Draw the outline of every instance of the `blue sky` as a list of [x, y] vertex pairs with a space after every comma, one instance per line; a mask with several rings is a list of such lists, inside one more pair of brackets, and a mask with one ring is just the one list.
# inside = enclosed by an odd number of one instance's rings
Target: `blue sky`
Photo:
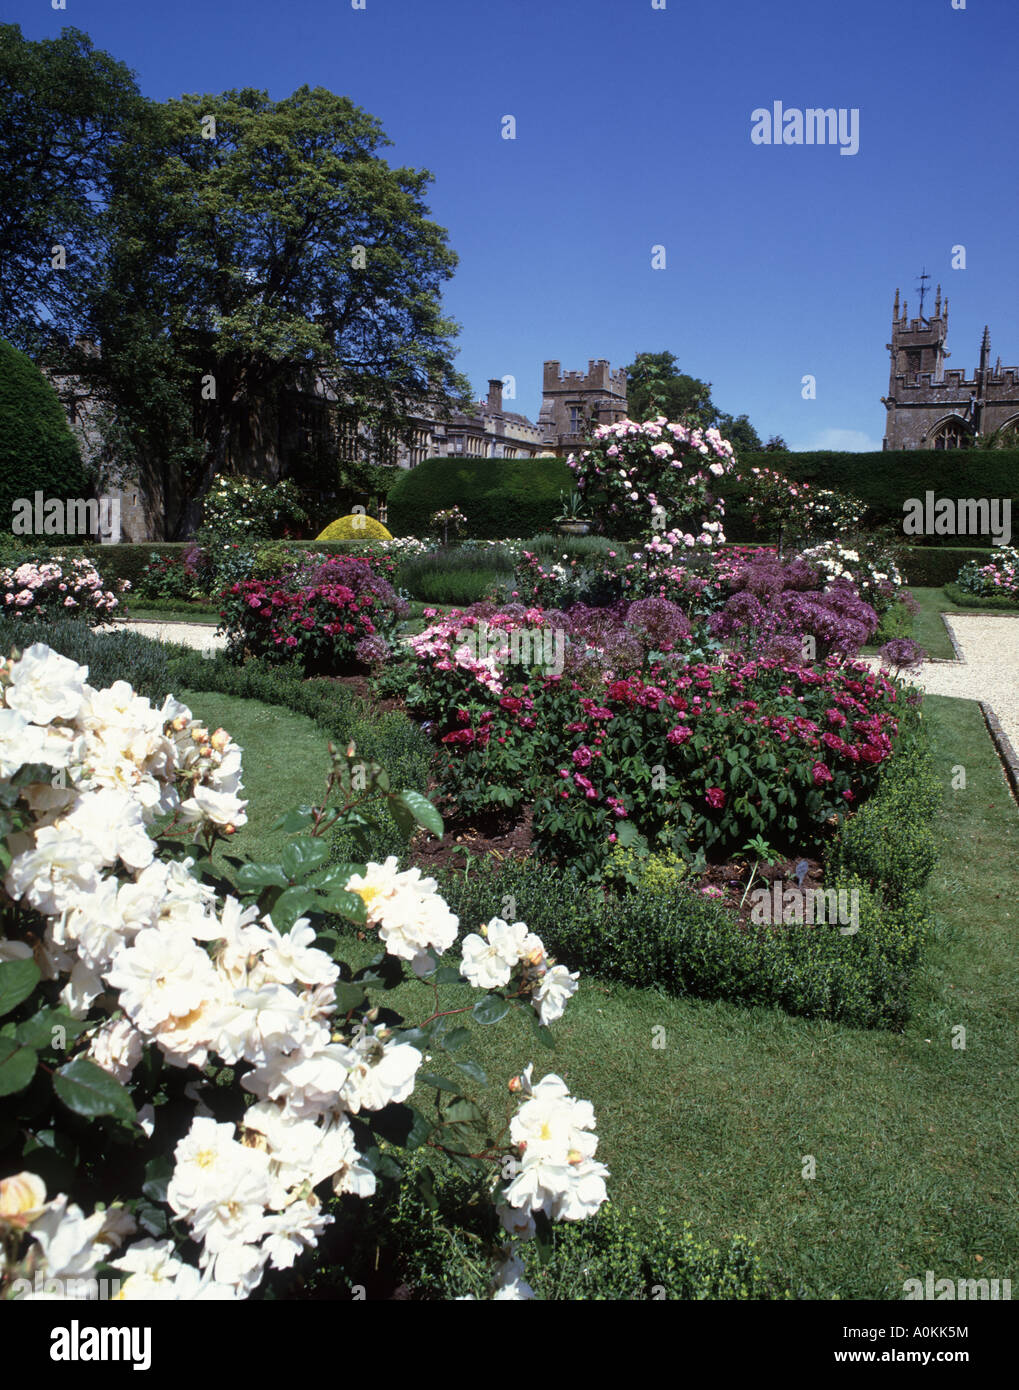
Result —
[[[1016, 58], [1019, 14], [1014, 0], [864, 0], [667, 0], [660, 10], [649, 0], [366, 0], [362, 11], [345, 0], [180, 0], [158, 5], [112, 0], [67, 0], [63, 11], [34, 0], [5, 0], [2, 17], [37, 39], [74, 25], [135, 70], [144, 94], [156, 99], [252, 85], [279, 99], [305, 83], [344, 93], [379, 119], [393, 142], [389, 161], [432, 170], [431, 209], [462, 261], [445, 294], [446, 309], [462, 326], [458, 364], [481, 396], [489, 376], [515, 376], [518, 409], [536, 419], [545, 357], [582, 371], [591, 357], [625, 365], [637, 351], [671, 349], [683, 369], [709, 381], [722, 410], [748, 413], [762, 437], [781, 433], [793, 447], [881, 447], [893, 292], [900, 285], [914, 309], [921, 264], [950, 297], [950, 366], [974, 369], [984, 322], [1005, 365], [1019, 363], [1019, 299]], [[830, 107], [859, 110], [859, 152], [842, 156], [837, 146], [754, 145], [750, 114], [777, 101], [787, 108]], [[802, 399], [803, 375], [816, 377], [816, 400]], [[951, 269], [952, 247], [966, 248], [966, 269]], [[516, 118], [516, 139], [501, 138], [505, 115]], [[651, 269], [654, 246], [665, 247], [665, 269]]]

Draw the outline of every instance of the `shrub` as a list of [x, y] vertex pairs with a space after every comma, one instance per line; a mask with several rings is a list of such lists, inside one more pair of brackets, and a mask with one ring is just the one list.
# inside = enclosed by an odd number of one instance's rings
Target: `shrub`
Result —
[[944, 586], [944, 592], [949, 601], [955, 606], [963, 608], [983, 609], [1015, 612], [1019, 607], [1019, 597], [993, 596], [978, 596], [962, 589], [954, 583], [949, 583]]
[[[923, 499], [929, 490], [938, 498], [988, 498], [1011, 499], [1014, 512], [1017, 508], [1016, 478], [1019, 474], [1019, 450], [907, 450], [852, 453], [821, 451], [759, 453], [741, 457], [741, 472], [748, 473], [753, 466], [766, 467], [813, 485], [850, 493], [867, 503], [862, 525], [865, 530], [887, 525], [903, 538], [904, 504], [909, 499]], [[746, 501], [748, 487], [735, 481], [726, 487], [726, 531], [732, 539], [753, 539], [757, 536]], [[990, 538], [944, 536], [914, 538], [925, 548], [971, 546], [986, 549]], [[907, 572], [907, 582], [925, 583]]]
[[919, 587], [941, 587], [955, 579], [961, 564], [969, 560], [984, 562], [992, 557], [993, 552], [953, 547], [932, 547], [912, 547], [902, 551], [902, 566], [906, 583]]
[[391, 540], [392, 536], [388, 529], [377, 520], [362, 513], [349, 515], [334, 521], [324, 528], [316, 539], [320, 541], [350, 540], [355, 541], [378, 540]]
[[559, 492], [572, 486], [572, 478], [564, 460], [549, 458], [522, 460], [432, 458], [401, 474], [388, 497], [388, 523], [396, 536], [427, 535], [433, 513], [456, 505], [467, 516], [469, 532], [474, 537], [504, 539], [507, 534], [520, 537], [551, 528], [559, 508]]
[[938, 858], [934, 822], [942, 803], [942, 789], [927, 736], [916, 713], [917, 706], [910, 706], [900, 728], [901, 750], [882, 771], [876, 794], [847, 820], [830, 862], [835, 874], [858, 875], [883, 892], [889, 901], [902, 902], [918, 892], [925, 884]]
[[892, 904], [858, 878], [834, 878], [824, 886], [859, 895], [859, 932], [844, 935], [836, 925], [745, 927], [718, 903], [682, 884], [665, 889], [643, 885], [606, 898], [601, 889], [585, 886], [570, 872], [530, 859], [480, 867], [470, 876], [442, 874], [444, 896], [463, 921], [483, 920], [511, 895], [517, 909], [553, 955], [569, 967], [639, 988], [660, 987], [669, 993], [781, 1008], [794, 1015], [829, 1019], [850, 1027], [900, 1028], [908, 1016], [909, 986], [929, 924], [921, 899], [914, 895]]
[[370, 561], [337, 557], [324, 560], [311, 556], [299, 566], [273, 578], [236, 581], [223, 593], [224, 614], [221, 628], [227, 635], [229, 652], [237, 659], [245, 653], [273, 660], [297, 660], [306, 672], [333, 671], [356, 660], [356, 647], [363, 638], [391, 633], [404, 608], [389, 583], [376, 573]]
[[507, 550], [493, 546], [482, 549], [454, 547], [438, 549], [430, 553], [403, 561], [397, 572], [396, 584], [416, 599], [430, 603], [470, 605], [487, 597], [501, 584], [506, 584], [513, 577], [514, 557]]
[[1012, 547], [1002, 547], [995, 550], [987, 562], [971, 561], [960, 569], [956, 582], [957, 587], [965, 592], [984, 598], [990, 597], [1005, 598], [1014, 603], [1019, 601], [1019, 549]]
[[216, 541], [247, 541], [278, 536], [290, 526], [306, 522], [307, 518], [298, 489], [289, 479], [271, 483], [256, 478], [217, 476], [213, 480], [203, 502], [203, 520], [199, 538], [210, 545]]
[[39, 489], [47, 499], [89, 498], [95, 494], [90, 471], [83, 466], [77, 445], [56, 392], [32, 361], [6, 341], [0, 338], [0, 530], [11, 532], [14, 502], [21, 497], [32, 500]]
[[191, 601], [209, 594], [212, 576], [212, 569], [207, 555], [199, 546], [192, 544], [182, 551], [169, 554], [153, 552], [134, 590], [135, 597], [147, 599], [169, 599]]
[[93, 563], [81, 555], [71, 558], [52, 552], [46, 559], [38, 562], [27, 560], [0, 570], [0, 601], [6, 614], [14, 618], [43, 622], [69, 618], [93, 625], [105, 623], [119, 604], [113, 590], [104, 589], [101, 576]]
[[[666, 539], [673, 543], [713, 545], [724, 539], [720, 520], [724, 512], [718, 493], [721, 479], [733, 469], [733, 448], [714, 428], [703, 431], [660, 418], [639, 424], [626, 419], [594, 429], [591, 446], [568, 458], [577, 487], [586, 501], [604, 521], [623, 528], [624, 533], [650, 536], [659, 520], [670, 526]], [[677, 527], [686, 523], [692, 528], [686, 536]]]
[[[445, 1163], [414, 1152], [399, 1183], [390, 1183], [367, 1203], [348, 1202], [338, 1210], [334, 1238], [322, 1244], [318, 1269], [307, 1277], [310, 1293], [336, 1298], [338, 1285], [363, 1288], [368, 1298], [391, 1298], [397, 1288], [413, 1299], [439, 1300], [486, 1296], [486, 1271], [478, 1268], [477, 1241], [492, 1238], [478, 1183]], [[523, 1251], [526, 1280], [542, 1300], [633, 1300], [657, 1298], [692, 1300], [755, 1300], [791, 1296], [774, 1288], [763, 1275], [753, 1244], [738, 1236], [720, 1250], [696, 1241], [688, 1225], [674, 1226], [661, 1212], [641, 1218], [607, 1203], [588, 1221], [557, 1224], [552, 1231], [549, 1259], [542, 1264], [533, 1248]]]

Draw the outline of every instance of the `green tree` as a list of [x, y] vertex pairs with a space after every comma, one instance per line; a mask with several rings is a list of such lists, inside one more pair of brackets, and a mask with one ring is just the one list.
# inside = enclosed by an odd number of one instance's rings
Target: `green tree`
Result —
[[35, 490], [41, 490], [47, 499], [89, 498], [92, 494], [92, 481], [80, 458], [79, 451], [56, 392], [29, 358], [8, 342], [0, 339], [0, 530], [11, 532], [15, 498], [33, 499]]
[[[112, 167], [143, 104], [130, 69], [94, 46], [86, 34], [66, 27], [58, 39], [25, 40], [18, 25], [2, 24], [0, 30], [0, 334], [35, 356], [56, 332], [73, 339], [82, 324], [82, 302], [101, 251], [101, 215], [109, 193]], [[62, 247], [66, 266], [55, 265], [54, 247]]]
[[745, 413], [736, 417], [719, 411], [711, 397], [711, 384], [679, 371], [676, 356], [669, 351], [637, 353], [633, 363], [626, 368], [628, 379], [628, 410], [631, 418], [640, 422], [661, 413], [673, 421], [682, 421], [702, 428], [715, 427], [732, 443], [737, 455], [765, 450], [765, 446]]
[[717, 411], [712, 401], [710, 384], [679, 371], [674, 353], [664, 351], [637, 353], [633, 363], [627, 367], [628, 413], [632, 419], [641, 422], [657, 413], [665, 414], [672, 421], [683, 421], [706, 428], [715, 422]]
[[441, 313], [440, 290], [457, 263], [444, 229], [429, 220], [424, 198], [431, 174], [388, 165], [377, 152], [389, 142], [376, 119], [342, 96], [306, 86], [279, 102], [252, 88], [152, 105], [116, 169], [108, 217], [108, 253], [92, 301], [94, 331], [104, 350], [92, 368], [110, 409], [109, 430], [122, 458], [163, 490], [168, 535], [193, 526], [198, 501], [214, 474], [280, 472], [293, 443], [280, 437], [287, 422], [303, 411], [303, 453], [310, 467], [329, 470], [328, 484], [338, 481], [337, 461], [374, 458], [397, 436], [407, 437], [411, 408], [427, 393], [442, 403], [460, 400], [470, 388], [451, 366], [456, 325]]

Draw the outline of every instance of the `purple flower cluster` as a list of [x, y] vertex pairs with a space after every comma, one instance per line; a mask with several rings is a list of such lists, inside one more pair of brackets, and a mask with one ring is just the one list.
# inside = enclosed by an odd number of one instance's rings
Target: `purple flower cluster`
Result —
[[[732, 640], [752, 653], [792, 660], [823, 659], [830, 653], [852, 658], [877, 629], [880, 621], [877, 612], [860, 598], [851, 582], [837, 580], [824, 591], [804, 586], [810, 567], [796, 562], [785, 567], [754, 566], [746, 584], [730, 596], [723, 608], [709, 619], [709, 631], [716, 637]], [[813, 638], [815, 650], [813, 656], [803, 638]]]

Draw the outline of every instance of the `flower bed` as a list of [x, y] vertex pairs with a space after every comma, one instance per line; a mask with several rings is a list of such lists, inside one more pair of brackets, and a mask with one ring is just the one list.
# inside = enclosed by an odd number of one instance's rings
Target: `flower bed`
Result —
[[[5, 614], [35, 622], [77, 618], [94, 625], [106, 622], [118, 606], [118, 598], [112, 590], [104, 589], [100, 573], [93, 562], [83, 557], [69, 558], [56, 554], [43, 561], [27, 560], [18, 565], [0, 569], [0, 592]], [[120, 581], [118, 587], [121, 593], [131, 586], [126, 581]]]
[[380, 658], [379, 643], [387, 638], [407, 608], [369, 560], [338, 557], [323, 560], [314, 556], [278, 577], [237, 581], [224, 592], [221, 630], [226, 632], [229, 652], [275, 660], [298, 661], [307, 672], [331, 672], [358, 661], [373, 662]]

